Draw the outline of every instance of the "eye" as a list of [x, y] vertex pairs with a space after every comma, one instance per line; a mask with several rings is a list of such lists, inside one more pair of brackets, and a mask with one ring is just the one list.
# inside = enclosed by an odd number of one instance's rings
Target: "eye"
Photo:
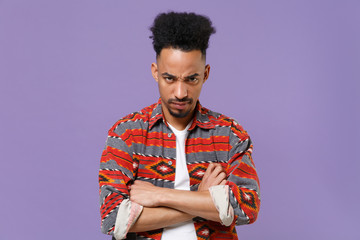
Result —
[[197, 77], [191, 77], [186, 80], [190, 83], [195, 83], [199, 80], [198, 79]]
[[172, 77], [171, 77], [167, 76], [169, 77], [164, 77], [164, 79], [168, 82], [174, 82], [174, 78]]

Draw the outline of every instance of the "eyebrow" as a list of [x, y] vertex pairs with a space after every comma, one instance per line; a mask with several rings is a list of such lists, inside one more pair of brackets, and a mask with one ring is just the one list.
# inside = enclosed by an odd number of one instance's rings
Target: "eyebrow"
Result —
[[[161, 74], [164, 78], [165, 77], [177, 78], [177, 77], [173, 75], [166, 72], [165, 72]], [[184, 79], [187, 79], [199, 76], [199, 75], [200, 74], [197, 73], [184, 77]]]
[[199, 76], [199, 74], [197, 73], [190, 75], [184, 78], [186, 79], [193, 78]]
[[177, 77], [173, 75], [166, 72], [161, 74], [163, 77], [168, 77], [175, 78]]

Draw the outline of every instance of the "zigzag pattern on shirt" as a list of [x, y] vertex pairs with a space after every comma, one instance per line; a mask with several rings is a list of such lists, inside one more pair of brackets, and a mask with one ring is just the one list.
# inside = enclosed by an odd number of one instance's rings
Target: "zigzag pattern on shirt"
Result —
[[139, 177], [136, 179], [141, 180], [151, 180], [156, 181], [169, 182], [173, 182], [173, 181], [165, 179], [152, 178], [144, 177]]
[[[214, 163], [214, 161], [194, 161], [192, 162], [187, 162], [188, 165], [195, 164], [210, 163]], [[229, 161], [223, 161], [217, 160], [216, 163], [226, 163]]]
[[[99, 178], [101, 198], [101, 205], [102, 231], [112, 234], [114, 228], [115, 215], [119, 205], [123, 199], [128, 197], [129, 193], [128, 187], [134, 179], [150, 182], [162, 187], [173, 187], [175, 179], [176, 157], [176, 137], [167, 126], [162, 115], [161, 101], [139, 111], [128, 115], [113, 125], [109, 132], [109, 136], [106, 147], [101, 158], [101, 168], [99, 174]], [[259, 186], [257, 174], [251, 157], [252, 145], [247, 132], [233, 119], [221, 114], [215, 113], [203, 107], [198, 102], [193, 123], [189, 129], [188, 137], [185, 143], [185, 150], [191, 189], [196, 191], [209, 164], [213, 162], [221, 163], [228, 176], [229, 194], [230, 201], [235, 213], [234, 223], [229, 228], [210, 221], [194, 222], [198, 239], [237, 239], [235, 228], [235, 223], [242, 224], [254, 222], [260, 207]], [[162, 229], [141, 233], [137, 235], [147, 239], [161, 239]]]
[[186, 154], [192, 153], [195, 152], [206, 152], [225, 151], [229, 151], [229, 140], [228, 136], [211, 136], [208, 138], [203, 138], [199, 137], [195, 138], [188, 138], [186, 142]]
[[146, 143], [146, 146], [159, 146], [167, 148], [175, 148], [176, 146], [176, 138], [168, 136], [168, 133], [160, 132], [148, 132], [147, 130], [139, 129], [127, 129], [121, 136], [121, 137], [128, 146], [131, 146], [133, 143], [144, 144]]
[[175, 158], [167, 157], [160, 155], [142, 154], [144, 153], [133, 152], [133, 155], [136, 155], [144, 157], [160, 158], [164, 159], [175, 160]]
[[101, 217], [103, 222], [117, 207], [118, 209], [119, 204], [122, 200], [122, 198], [118, 198], [120, 197], [117, 195], [113, 196], [111, 196], [115, 194], [109, 194], [111, 195], [106, 198], [105, 199], [106, 204], [103, 204], [100, 209]]

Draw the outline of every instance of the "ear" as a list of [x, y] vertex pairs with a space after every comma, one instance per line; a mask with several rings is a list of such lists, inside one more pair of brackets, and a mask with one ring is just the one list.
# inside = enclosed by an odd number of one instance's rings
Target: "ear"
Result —
[[158, 68], [156, 63], [152, 63], [151, 65], [151, 69], [152, 75], [156, 82], [158, 82]]
[[204, 76], [204, 83], [205, 83], [209, 76], [210, 72], [210, 66], [208, 63], [205, 67]]

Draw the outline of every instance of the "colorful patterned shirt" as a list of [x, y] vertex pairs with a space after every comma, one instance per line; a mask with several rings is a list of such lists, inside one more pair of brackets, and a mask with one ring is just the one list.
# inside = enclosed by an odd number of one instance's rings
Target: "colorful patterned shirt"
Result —
[[[147, 181], [159, 187], [174, 188], [176, 159], [176, 138], [164, 119], [161, 106], [160, 98], [158, 102], [139, 111], [128, 115], [115, 123], [109, 132], [105, 148], [101, 158], [99, 177], [100, 189], [101, 227], [103, 233], [114, 235], [115, 223], [120, 204], [124, 201], [129, 199], [129, 187], [134, 180]], [[198, 239], [238, 239], [235, 227], [237, 225], [253, 223], [257, 217], [260, 205], [259, 181], [251, 155], [253, 147], [247, 132], [233, 119], [221, 114], [213, 112], [201, 106], [198, 101], [193, 122], [189, 129], [189, 133], [185, 143], [185, 149], [187, 165], [190, 181], [190, 191], [196, 191], [210, 162], [220, 163], [227, 173], [228, 199], [235, 215], [233, 222], [230, 226], [225, 226], [220, 223], [211, 221], [198, 217], [193, 219]], [[161, 239], [162, 229], [128, 234], [128, 239]]]

